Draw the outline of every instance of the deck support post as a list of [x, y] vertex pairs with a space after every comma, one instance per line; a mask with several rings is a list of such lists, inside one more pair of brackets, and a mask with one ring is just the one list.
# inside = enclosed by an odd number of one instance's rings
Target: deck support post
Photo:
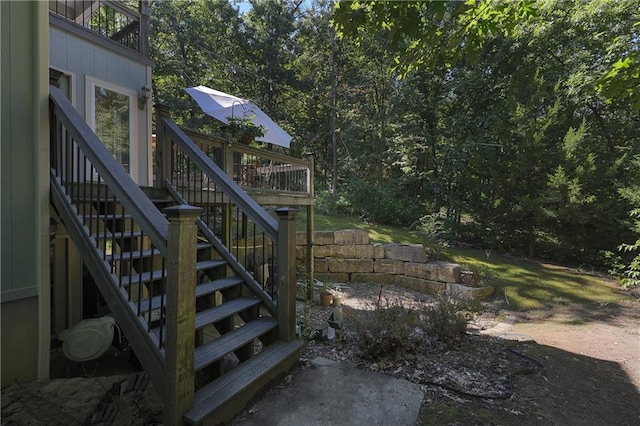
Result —
[[296, 227], [295, 220], [298, 210], [287, 207], [276, 209], [279, 221], [278, 228], [277, 255], [277, 310], [278, 330], [279, 338], [286, 342], [292, 342], [296, 337], [295, 325], [296, 321], [296, 261], [295, 242]]
[[195, 305], [196, 271], [196, 247], [197, 229], [196, 220], [201, 212], [201, 208], [185, 205], [181, 205], [167, 208], [163, 210], [170, 222], [168, 231], [167, 276], [166, 335], [165, 353], [166, 388], [165, 403], [165, 424], [183, 425], [183, 414], [193, 406], [194, 394]]
[[[306, 206], [307, 213], [306, 230], [307, 236], [306, 257], [307, 287], [307, 301], [314, 301], [314, 234], [314, 223], [315, 219], [314, 214], [314, 206], [313, 201]], [[314, 200], [314, 156], [313, 154], [308, 154], [309, 168], [307, 179], [307, 186], [310, 199]]]

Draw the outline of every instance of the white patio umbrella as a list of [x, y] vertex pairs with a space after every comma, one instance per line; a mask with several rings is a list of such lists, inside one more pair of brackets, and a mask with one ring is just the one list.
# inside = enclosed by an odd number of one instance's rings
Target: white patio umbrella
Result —
[[185, 90], [198, 104], [205, 114], [209, 115], [227, 124], [229, 117], [239, 117], [248, 119], [252, 117], [252, 123], [258, 126], [262, 126], [265, 131], [265, 135], [255, 139], [257, 140], [289, 148], [292, 137], [272, 120], [270, 117], [257, 107], [253, 102], [206, 87], [201, 85], [196, 87], [185, 88]]

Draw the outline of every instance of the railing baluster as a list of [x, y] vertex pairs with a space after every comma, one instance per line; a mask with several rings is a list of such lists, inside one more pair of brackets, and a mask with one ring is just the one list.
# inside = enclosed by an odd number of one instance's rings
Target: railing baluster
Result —
[[[103, 185], [100, 184], [101, 178], [99, 175], [97, 180], [98, 194], [98, 200], [96, 216], [96, 221], [95, 226], [99, 229], [101, 224], [100, 221], [100, 217], [105, 215], [109, 209], [107, 189], [104, 185], [105, 192], [103, 200], [102, 197], [102, 190]], [[103, 220], [102, 226], [103, 230], [103, 251], [102, 255], [104, 261], [106, 258], [107, 247], [109, 240], [106, 224]]]
[[[148, 268], [150, 272], [149, 277], [149, 281], [146, 300], [148, 304], [149, 308], [148, 313], [148, 320], [147, 331], [151, 331], [153, 321], [153, 317], [152, 300], [154, 292], [154, 269], [153, 264], [151, 264], [149, 268]], [[144, 261], [143, 251], [144, 247], [142, 245], [140, 248], [140, 270], [148, 269], [143, 267]], [[138, 305], [141, 306], [141, 300]], [[153, 263], [152, 258], [151, 263]]]
[[161, 316], [159, 336], [159, 349], [162, 349], [164, 346], [164, 342], [165, 338], [164, 333], [166, 326], [166, 300], [165, 296], [167, 293], [167, 287], [166, 270], [165, 259], [166, 258], [162, 257], [161, 266], [161, 290], [162, 288], [160, 299], [160, 309], [162, 314]]
[[[143, 277], [143, 269], [140, 263], [136, 265], [137, 267], [138, 280], [137, 283], [137, 298], [136, 296], [137, 313], [140, 314], [142, 310], [141, 305], [143, 298], [143, 288], [144, 284], [142, 279]], [[135, 240], [132, 235], [131, 241], [132, 243], [132, 251], [135, 249], [142, 251], [142, 246], [141, 244], [144, 236], [143, 232], [141, 232], [136, 244], [133, 244]], [[149, 310], [147, 322], [148, 326], [148, 332], [150, 329], [150, 325], [151, 313]], [[141, 262], [141, 259], [138, 261]]]
[[[214, 183], [214, 214], [216, 215], [214, 221], [214, 234], [222, 238], [222, 213], [221, 209], [223, 198], [223, 192], [218, 190], [217, 184]], [[218, 201], [218, 194], [220, 197], [220, 201]], [[220, 214], [217, 213], [220, 212]]]
[[[128, 240], [128, 252], [129, 256], [128, 269], [128, 279], [129, 285], [127, 290], [128, 296], [128, 301], [133, 301], [133, 284], [132, 284], [134, 269], [133, 270], [134, 252], [134, 246], [132, 238]], [[135, 229], [134, 225], [136, 225], [132, 217], [130, 220], [130, 228], [131, 230]], [[136, 314], [138, 315], [141, 313], [137, 310]]]
[[[63, 166], [63, 183], [68, 192], [69, 174], [69, 168], [71, 164], [71, 157], [70, 152], [71, 150], [70, 143], [68, 135], [65, 139], [65, 150], [66, 158], [65, 163]], [[70, 195], [72, 194], [67, 194]]]
[[[86, 176], [85, 179], [83, 179], [81, 192], [79, 194], [79, 198], [84, 201], [80, 204], [81, 208], [78, 209], [79, 214], [81, 214], [83, 219], [82, 218], [83, 224], [86, 224], [86, 219], [87, 193], [86, 195], [87, 189], [87, 185]], [[83, 166], [86, 171], [86, 169], [88, 164], [87, 163], [86, 157], [84, 157]]]
[[[88, 226], [89, 230], [93, 233], [93, 210], [94, 188], [95, 188], [94, 183], [94, 174], [95, 176], [93, 165], [90, 168], [90, 174], [89, 195], [83, 202], [88, 210]], [[96, 248], [100, 247], [99, 246], [99, 233], [95, 230], [96, 236]]]
[[55, 121], [56, 125], [56, 132], [53, 134], [56, 139], [54, 143], [56, 151], [55, 154], [56, 162], [54, 166], [56, 172], [56, 176], [61, 179], [60, 171], [62, 164], [62, 160], [64, 149], [63, 137], [62, 132], [62, 125], [56, 117]]
[[[126, 220], [124, 212], [124, 209], [121, 210], [120, 225], [120, 229], [121, 233], [118, 245], [119, 247], [118, 254], [119, 262], [118, 287], [122, 288], [123, 284], [123, 279], [125, 267], [124, 248], [124, 231], [127, 229], [126, 224]], [[115, 255], [115, 252], [112, 254]]]

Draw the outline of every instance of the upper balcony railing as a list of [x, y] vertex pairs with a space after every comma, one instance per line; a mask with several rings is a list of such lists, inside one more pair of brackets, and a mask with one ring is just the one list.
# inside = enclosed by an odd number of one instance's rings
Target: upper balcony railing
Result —
[[148, 52], [148, 6], [147, 1], [138, 1], [134, 0], [124, 1], [110, 1], [106, 0], [90, 1], [56, 0], [49, 0], [49, 10], [53, 15], [91, 31], [103, 37], [114, 41], [145, 56]]

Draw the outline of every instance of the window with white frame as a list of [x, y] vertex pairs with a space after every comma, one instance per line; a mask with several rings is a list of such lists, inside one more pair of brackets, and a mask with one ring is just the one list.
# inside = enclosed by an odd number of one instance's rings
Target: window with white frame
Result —
[[89, 123], [99, 138], [128, 173], [133, 176], [135, 165], [135, 148], [132, 144], [135, 139], [135, 106], [136, 96], [134, 92], [89, 78], [87, 90]]

